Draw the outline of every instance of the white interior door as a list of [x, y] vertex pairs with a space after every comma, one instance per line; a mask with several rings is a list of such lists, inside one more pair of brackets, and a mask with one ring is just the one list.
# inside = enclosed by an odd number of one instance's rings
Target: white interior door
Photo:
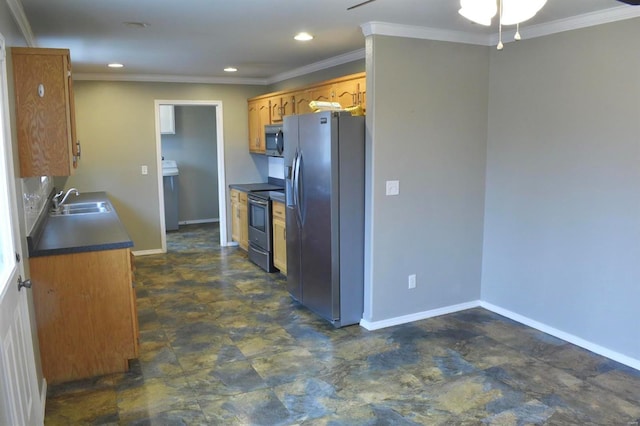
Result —
[[24, 276], [24, 268], [17, 258], [24, 259], [18, 239], [18, 224], [12, 156], [8, 117], [8, 108], [5, 46], [4, 39], [0, 34], [0, 425], [43, 425], [42, 403], [39, 396], [27, 298], [27, 289], [19, 290], [18, 283], [20, 275]]

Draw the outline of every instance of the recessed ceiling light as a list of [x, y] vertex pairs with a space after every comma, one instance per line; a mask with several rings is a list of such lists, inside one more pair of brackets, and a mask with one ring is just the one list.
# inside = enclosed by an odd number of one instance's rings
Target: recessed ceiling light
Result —
[[223, 71], [231, 73], [233, 72], [237, 72], [238, 70], [237, 68], [233, 67], [227, 67], [223, 69], [225, 70]]
[[123, 64], [119, 63], [109, 63], [107, 66], [110, 68], [123, 68], [124, 66]]
[[306, 32], [301, 32], [294, 36], [294, 38], [295, 40], [300, 41], [308, 41], [313, 39], [313, 36], [310, 34]]

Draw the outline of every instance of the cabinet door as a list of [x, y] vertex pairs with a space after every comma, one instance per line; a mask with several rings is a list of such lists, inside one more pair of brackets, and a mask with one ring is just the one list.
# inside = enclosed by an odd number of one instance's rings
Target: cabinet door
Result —
[[75, 104], [71, 64], [70, 55], [68, 54], [64, 56], [65, 66], [67, 70], [67, 83], [68, 99], [70, 123], [70, 127], [72, 150], [73, 159], [72, 160], [73, 168], [77, 168], [81, 155], [81, 149], [80, 142], [77, 136], [76, 127]]
[[231, 209], [232, 231], [232, 240], [239, 243], [241, 239], [240, 224], [239, 194], [239, 191], [235, 190], [230, 190], [231, 204]]
[[274, 123], [282, 122], [284, 116], [293, 114], [295, 109], [295, 102], [293, 94], [283, 94], [285, 95], [278, 96], [271, 98], [271, 122]]
[[309, 102], [312, 100], [311, 95], [311, 91], [307, 90], [303, 90], [294, 93], [294, 98], [295, 108], [294, 112], [299, 115], [313, 112], [309, 106]]
[[348, 107], [360, 105], [364, 108], [366, 108], [366, 77], [360, 77], [336, 83], [333, 86], [335, 96], [334, 100], [340, 103], [342, 107]]
[[334, 101], [340, 103], [342, 107], [350, 107], [355, 106], [359, 104], [360, 83], [357, 79], [335, 83], [333, 86], [334, 94], [335, 96]]
[[248, 213], [247, 198], [247, 194], [243, 192], [239, 192], [239, 219], [240, 235], [239, 246], [245, 250], [248, 250]]
[[21, 177], [40, 176], [68, 176], [72, 173], [76, 151], [75, 144], [75, 116], [72, 99], [73, 95], [70, 74], [69, 51], [65, 49], [12, 48], [12, 53], [16, 106], [16, 117]]
[[272, 208], [273, 216], [273, 224], [272, 228], [273, 232], [273, 257], [274, 265], [279, 269], [282, 274], [286, 275], [287, 271], [287, 259], [286, 255], [287, 251], [286, 244], [286, 230], [285, 211], [284, 204], [277, 202], [273, 202]]
[[249, 133], [250, 137], [249, 144], [249, 150], [253, 153], [260, 153], [264, 154], [266, 148], [265, 143], [264, 126], [270, 123], [270, 99], [261, 99], [249, 101]]
[[319, 86], [310, 90], [311, 94], [311, 101], [321, 101], [330, 102], [334, 101], [333, 89], [332, 85], [322, 85], [324, 86]]
[[159, 105], [160, 121], [160, 134], [175, 134], [175, 112], [174, 105]]
[[129, 248], [29, 258], [35, 309], [43, 372], [50, 384], [114, 373], [128, 371], [128, 360], [137, 357], [137, 322], [132, 294], [131, 260]]

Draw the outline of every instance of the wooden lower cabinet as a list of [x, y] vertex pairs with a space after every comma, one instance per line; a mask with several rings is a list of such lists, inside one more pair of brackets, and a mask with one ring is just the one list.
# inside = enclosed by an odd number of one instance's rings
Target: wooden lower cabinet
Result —
[[232, 240], [238, 242], [239, 247], [245, 250], [248, 250], [248, 216], [247, 193], [232, 188], [230, 191], [232, 218]]
[[129, 248], [29, 258], [30, 268], [43, 373], [48, 382], [52, 384], [109, 374], [128, 370], [128, 361], [138, 357], [138, 325], [135, 293], [132, 283], [132, 256]]
[[285, 207], [283, 203], [274, 201], [272, 203], [272, 210], [273, 250], [273, 262], [275, 267], [279, 269], [282, 274], [287, 275], [287, 265], [286, 230], [286, 226]]

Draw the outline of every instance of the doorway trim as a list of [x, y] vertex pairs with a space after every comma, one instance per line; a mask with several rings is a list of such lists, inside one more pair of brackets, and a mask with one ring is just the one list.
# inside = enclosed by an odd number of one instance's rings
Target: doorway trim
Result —
[[156, 100], [154, 101], [155, 107], [156, 147], [156, 164], [158, 180], [159, 205], [160, 217], [160, 225], [162, 248], [162, 252], [166, 253], [167, 249], [163, 183], [162, 168], [162, 157], [160, 123], [160, 105], [189, 106], [211, 106], [215, 107], [216, 122], [216, 139], [217, 159], [218, 181], [218, 201], [220, 232], [220, 246], [227, 246], [227, 218], [226, 187], [224, 151], [223, 110], [223, 105], [222, 101], [212, 100]]

